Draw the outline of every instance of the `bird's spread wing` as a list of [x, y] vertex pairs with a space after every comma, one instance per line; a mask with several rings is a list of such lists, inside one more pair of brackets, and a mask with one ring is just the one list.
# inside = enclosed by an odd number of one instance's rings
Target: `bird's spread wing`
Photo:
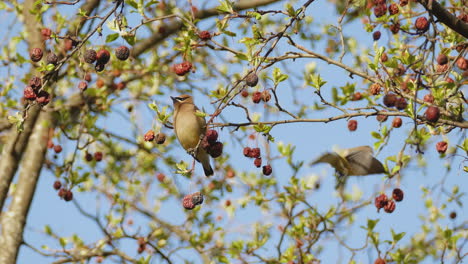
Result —
[[374, 158], [372, 148], [368, 146], [362, 146], [350, 149], [349, 150], [346, 159], [348, 161], [350, 169], [349, 175], [356, 175], [354, 176], [365, 175], [382, 173], [386, 172], [381, 162]]
[[318, 163], [327, 163], [329, 164], [336, 169], [339, 173], [344, 174], [345, 172], [345, 165], [346, 161], [339, 155], [336, 153], [325, 153], [317, 159], [310, 164], [314, 165]]

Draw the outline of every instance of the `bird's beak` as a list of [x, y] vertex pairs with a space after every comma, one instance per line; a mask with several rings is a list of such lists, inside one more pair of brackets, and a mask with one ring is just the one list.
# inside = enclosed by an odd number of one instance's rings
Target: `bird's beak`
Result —
[[176, 97], [170, 96], [170, 97], [174, 103], [176, 101]]

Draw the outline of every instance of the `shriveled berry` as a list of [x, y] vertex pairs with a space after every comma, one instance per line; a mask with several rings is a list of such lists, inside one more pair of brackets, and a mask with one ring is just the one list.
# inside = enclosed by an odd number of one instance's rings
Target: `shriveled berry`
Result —
[[447, 55], [443, 54], [439, 54], [437, 58], [437, 63], [440, 65], [444, 65], [448, 63], [448, 59]]
[[423, 99], [425, 103], [426, 102], [432, 104], [434, 103], [434, 99], [435, 99], [433, 95], [429, 93], [430, 94], [426, 94]]
[[29, 81], [29, 86], [35, 90], [35, 91], [39, 90], [42, 86], [42, 82], [41, 78], [37, 77], [38, 76], [33, 76]]
[[184, 61], [184, 62], [177, 64], [174, 65], [174, 71], [177, 75], [182, 76], [183, 76], [189, 72], [191, 72], [190, 71], [192, 67], [192, 63], [188, 62], [189, 61]]
[[104, 64], [96, 63], [95, 68], [95, 69], [97, 72], [101, 72], [105, 69], [105, 65]]
[[400, 64], [399, 63], [398, 68], [394, 69], [394, 71], [395, 75], [400, 76], [402, 76], [406, 71], [406, 69], [404, 65]]
[[386, 4], [380, 4], [374, 7], [374, 14], [377, 18], [385, 15], [387, 11], [387, 8]]
[[229, 178], [234, 178], [235, 176], [235, 171], [233, 169], [229, 168], [226, 173], [226, 177]]
[[390, 26], [390, 30], [392, 33], [393, 34], [397, 34], [399, 32], [400, 28], [400, 24], [399, 22], [395, 22], [391, 25]]
[[164, 182], [166, 176], [164, 176], [166, 175], [162, 173], [158, 173], [156, 177], [159, 182]]
[[73, 195], [72, 191], [68, 190], [67, 190], [63, 197], [63, 199], [67, 202], [71, 201], [72, 199], [73, 201]]
[[103, 153], [99, 151], [97, 152], [95, 152], [94, 155], [94, 159], [98, 162], [102, 160], [103, 158]]
[[28, 86], [24, 89], [24, 90], [23, 94], [25, 99], [30, 100], [35, 100], [36, 98], [36, 94], [32, 87]]
[[56, 190], [60, 190], [62, 186], [62, 183], [60, 181], [56, 180], [53, 185], [53, 188]]
[[425, 114], [426, 119], [431, 122], [437, 122], [440, 117], [440, 111], [438, 107], [433, 106], [429, 106], [426, 111]]
[[166, 139], [166, 135], [163, 133], [161, 132], [157, 134], [156, 137], [156, 143], [158, 144], [162, 144], [164, 143]]
[[409, 1], [410, 0], [400, 0], [399, 4], [401, 5], [399, 6], [403, 6], [402, 7], [407, 5]]
[[191, 195], [192, 197], [192, 202], [195, 206], [198, 205], [202, 204], [204, 200], [204, 196], [199, 192], [196, 192]]
[[396, 205], [395, 201], [391, 200], [390, 199], [384, 207], [384, 211], [387, 213], [391, 213], [395, 210], [396, 206]]
[[448, 143], [444, 141], [441, 141], [437, 143], [436, 146], [437, 151], [442, 154], [446, 152], [448, 147]]
[[468, 70], [468, 60], [462, 57], [461, 57], [457, 59], [457, 65], [459, 69], [464, 70], [462, 71]]
[[374, 203], [375, 205], [378, 210], [378, 211], [386, 205], [387, 205], [388, 201], [388, 197], [384, 194], [380, 194], [380, 195], [376, 197]]
[[200, 143], [200, 147], [205, 150], [208, 152], [206, 153], [208, 153], [211, 146], [211, 145], [208, 141], [205, 135]]
[[[378, 114], [376, 117], [377, 121], [380, 122], [385, 122], [388, 118], [388, 116], [383, 114]], [[384, 112], [386, 111], [381, 111]]]
[[58, 196], [62, 198], [64, 198], [65, 194], [67, 193], [67, 189], [63, 188], [61, 188], [58, 193]]
[[245, 147], [243, 150], [243, 155], [246, 157], [250, 157], [251, 148], [249, 147]]
[[93, 155], [87, 152], [86, 152], [85, 156], [85, 160], [89, 162], [93, 160]]
[[373, 40], [375, 41], [379, 40], [381, 36], [381, 32], [380, 31], [377, 31], [373, 32]]
[[404, 192], [399, 188], [395, 188], [392, 193], [392, 196], [395, 201], [399, 202], [403, 200], [404, 196]]
[[268, 164], [264, 166], [263, 165], [262, 170], [263, 174], [267, 176], [271, 175], [272, 171], [272, 169], [271, 165]]
[[61, 145], [55, 145], [54, 148], [55, 153], [59, 153], [63, 151], [61, 150], [63, 150]]
[[55, 53], [51, 52], [47, 54], [46, 60], [47, 64], [51, 64], [56, 65], [58, 64], [58, 59], [59, 59], [57, 55]]
[[206, 133], [205, 137], [206, 137], [208, 142], [211, 144], [212, 144], [216, 142], [218, 138], [218, 134], [216, 130], [208, 130]]
[[447, 64], [443, 65], [437, 65], [436, 68], [436, 72], [438, 73], [442, 73], [446, 72], [449, 68], [449, 65]]
[[184, 197], [182, 203], [184, 208], [188, 210], [191, 210], [195, 208], [195, 206], [192, 200], [192, 196], [193, 195], [189, 194], [185, 196]]
[[249, 85], [247, 86], [253, 87], [257, 85], [258, 83], [259, 78], [258, 77], [256, 73], [252, 72], [250, 73], [249, 73], [245, 79], [246, 85]]
[[80, 81], [78, 85], [78, 87], [83, 93], [88, 87], [88, 85], [86, 81]]
[[429, 28], [429, 23], [426, 17], [420, 17], [416, 19], [415, 23], [415, 27], [418, 32], [422, 33], [426, 32]]
[[84, 77], [84, 80], [88, 82], [91, 82], [92, 80], [91, 74], [87, 73], [86, 73]]
[[143, 253], [144, 252], [146, 248], [146, 244], [143, 244], [139, 245], [137, 252], [139, 254]]
[[210, 146], [209, 149], [209, 153], [213, 158], [217, 158], [222, 155], [223, 149], [223, 143], [219, 142], [216, 142]]
[[33, 62], [37, 62], [41, 60], [43, 56], [43, 53], [42, 49], [38, 48], [33, 48], [30, 52], [30, 58]]
[[399, 117], [395, 117], [392, 122], [392, 126], [395, 128], [397, 128], [401, 127], [402, 123], [402, 119]]
[[380, 94], [381, 90], [381, 86], [378, 84], [375, 83], [371, 85], [369, 89], [370, 94], [375, 95], [376, 95]]
[[379, 258], [375, 260], [374, 264], [386, 264], [386, 261], [384, 259], [380, 258]]
[[149, 130], [149, 131], [145, 133], [144, 138], [145, 141], [153, 141], [155, 138], [155, 134], [153, 130]]
[[254, 160], [254, 164], [257, 168], [261, 167], [262, 163], [262, 159], [261, 158], [257, 158]]
[[96, 58], [97, 63], [100, 64], [104, 65], [108, 63], [110, 59], [110, 54], [108, 50], [104, 49], [100, 49], [97, 53]]
[[349, 120], [347, 126], [349, 131], [356, 131], [357, 129], [358, 124], [357, 120]]
[[104, 80], [103, 79], [99, 79], [96, 81], [96, 85], [98, 88], [102, 88], [105, 84]]
[[198, 37], [202, 40], [210, 40], [212, 37], [210, 32], [205, 30], [204, 31], [200, 31], [198, 34]]
[[454, 211], [452, 211], [449, 216], [451, 219], [455, 219], [457, 217], [457, 213]]
[[262, 93], [258, 91], [254, 92], [252, 95], [252, 99], [253, 103], [257, 104], [261, 101], [262, 97]]
[[43, 90], [38, 93], [36, 98], [36, 102], [42, 105], [42, 106], [47, 105], [50, 101], [50, 94], [47, 92]]
[[261, 156], [261, 152], [260, 148], [252, 148], [249, 154], [251, 158], [259, 158]]
[[46, 40], [50, 39], [52, 34], [52, 30], [48, 28], [42, 28], [41, 30], [41, 34], [44, 40]]
[[116, 57], [120, 60], [124, 61], [128, 59], [130, 55], [130, 51], [128, 47], [124, 46], [118, 46], [120, 47], [116, 48], [115, 53]]
[[464, 13], [466, 14], [461, 14], [456, 17], [466, 23], [468, 23], [468, 14]]
[[263, 91], [262, 92], [262, 99], [264, 102], [268, 102], [271, 98], [271, 94], [270, 94], [269, 90], [265, 90]]
[[389, 9], [388, 7], [390, 15], [394, 15], [399, 13], [399, 8], [397, 4], [396, 3], [392, 3], [389, 7]]
[[357, 101], [362, 99], [362, 94], [359, 92], [355, 92], [352, 97], [353, 102], [354, 101]]
[[385, 63], [386, 62], [388, 61], [388, 57], [387, 53], [383, 52], [385, 53], [382, 53], [380, 58], [381, 62]]
[[230, 200], [226, 200], [225, 203], [226, 208], [227, 207], [231, 206], [231, 201]]
[[117, 83], [115, 88], [117, 89], [115, 90], [121, 90], [125, 89], [126, 85], [126, 82], [120, 81], [122, 82], [119, 82]]
[[64, 49], [65, 51], [69, 51], [73, 49], [74, 44], [72, 40], [70, 39], [65, 39], [64, 42]]
[[89, 50], [86, 50], [83, 56], [85, 62], [91, 64], [93, 64], [97, 59], [97, 53], [96, 51], [92, 49], [87, 49]]
[[385, 106], [390, 107], [394, 107], [397, 100], [397, 96], [396, 95], [392, 93], [390, 93], [386, 94], [383, 98], [383, 102]]
[[402, 110], [406, 109], [406, 108], [408, 104], [405, 98], [401, 97], [399, 97], [395, 102], [395, 106], [398, 110]]

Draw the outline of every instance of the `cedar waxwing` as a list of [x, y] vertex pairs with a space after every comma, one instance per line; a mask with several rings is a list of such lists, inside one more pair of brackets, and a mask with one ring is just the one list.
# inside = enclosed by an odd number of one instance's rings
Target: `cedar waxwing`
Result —
[[196, 115], [198, 108], [194, 105], [193, 98], [188, 95], [180, 95], [179, 97], [171, 97], [172, 101], [173, 99], [174, 111], [173, 124], [175, 133], [178, 140], [185, 150], [191, 154], [196, 160], [202, 164], [206, 176], [210, 176], [213, 175], [213, 170], [211, 167], [208, 153], [199, 145], [206, 132], [206, 122], [204, 118]]
[[342, 186], [347, 176], [359, 176], [382, 173], [386, 172], [381, 162], [373, 157], [373, 149], [369, 146], [360, 146], [355, 148], [345, 149], [339, 154], [335, 152], [331, 153], [326, 153], [321, 156], [310, 164], [313, 165], [319, 163], [327, 163], [334, 167], [338, 175], [338, 180], [336, 188]]

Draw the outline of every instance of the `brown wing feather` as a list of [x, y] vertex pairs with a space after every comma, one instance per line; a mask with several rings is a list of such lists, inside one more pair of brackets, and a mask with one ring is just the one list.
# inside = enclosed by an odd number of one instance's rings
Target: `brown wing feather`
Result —
[[349, 154], [345, 157], [349, 164], [350, 169], [349, 176], [353, 175], [357, 176], [362, 175], [367, 175], [371, 174], [384, 173], [385, 170], [381, 162], [376, 159], [372, 156], [373, 152], [369, 146], [363, 146], [355, 148], [349, 150]]

